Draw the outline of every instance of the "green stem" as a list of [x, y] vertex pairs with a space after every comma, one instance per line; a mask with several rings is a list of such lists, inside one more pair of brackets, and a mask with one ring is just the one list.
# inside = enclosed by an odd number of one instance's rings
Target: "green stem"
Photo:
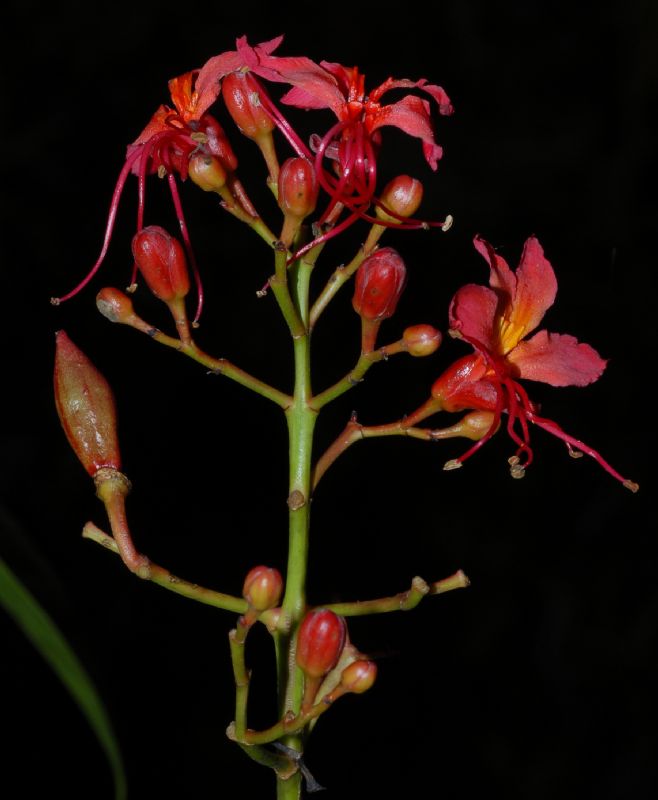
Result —
[[347, 266], [339, 266], [330, 278], [315, 302], [310, 313], [310, 328], [313, 329], [324, 310], [345, 282], [353, 275], [364, 260], [375, 248], [379, 239], [385, 230], [383, 226], [373, 225], [366, 241], [361, 249]]
[[[289, 436], [289, 546], [285, 596], [282, 605], [281, 621], [277, 638], [277, 653], [279, 685], [280, 715], [291, 714], [298, 717], [301, 707], [303, 688], [302, 674], [296, 664], [294, 643], [298, 627], [306, 611], [306, 582], [310, 517], [311, 463], [313, 433], [317, 412], [311, 408], [310, 339], [308, 332], [294, 339], [295, 383], [293, 402], [286, 410]], [[297, 800], [301, 795], [301, 776], [296, 774], [285, 781], [277, 775], [277, 797], [281, 800]], [[296, 297], [301, 318], [306, 319], [309, 270], [298, 273]], [[283, 736], [283, 743], [297, 752], [302, 751], [302, 739], [298, 733]]]
[[[178, 594], [205, 604], [240, 614], [246, 613], [248, 607], [247, 602], [243, 599], [205, 588], [193, 583], [183, 580], [157, 564], [149, 561], [148, 568], [148, 580]], [[82, 537], [94, 541], [112, 552], [119, 554], [119, 548], [115, 540], [89, 521], [84, 527], [82, 533]]]
[[314, 396], [311, 403], [313, 408], [319, 411], [322, 407], [351, 389], [360, 383], [372, 365], [382, 361], [397, 353], [404, 352], [399, 341], [387, 346], [382, 347], [375, 351], [362, 352], [354, 368], [346, 375], [330, 387]]
[[283, 392], [256, 378], [223, 358], [215, 358], [205, 353], [191, 340], [187, 343], [163, 333], [158, 329], [146, 322], [134, 313], [130, 318], [123, 323], [146, 334], [155, 341], [182, 353], [207, 368], [211, 373], [223, 375], [268, 399], [285, 409], [291, 404], [292, 398]]
[[390, 597], [380, 598], [370, 600], [339, 603], [323, 605], [323, 608], [330, 609], [341, 616], [359, 616], [399, 611], [413, 610], [425, 596], [440, 594], [460, 588], [465, 588], [469, 586], [469, 578], [460, 570], [453, 575], [428, 585], [423, 579], [417, 576], [413, 578], [410, 589]]
[[229, 632], [229, 640], [232, 664], [236, 688], [235, 719], [235, 735], [238, 740], [244, 741], [247, 728], [247, 707], [250, 679], [250, 675], [245, 663], [245, 641], [249, 628], [240, 617], [237, 627]]
[[414, 427], [416, 423], [440, 411], [440, 404], [431, 398], [409, 416], [395, 422], [376, 426], [363, 426], [353, 417], [342, 432], [316, 463], [313, 475], [313, 489], [315, 489], [324, 474], [339, 456], [355, 442], [367, 438], [402, 435], [429, 441], [455, 436], [455, 426], [445, 429], [427, 429]]
[[293, 340], [305, 335], [306, 328], [300, 317], [290, 292], [288, 282], [287, 260], [289, 253], [283, 242], [278, 242], [275, 248], [275, 275], [270, 278], [269, 283], [293, 338]]

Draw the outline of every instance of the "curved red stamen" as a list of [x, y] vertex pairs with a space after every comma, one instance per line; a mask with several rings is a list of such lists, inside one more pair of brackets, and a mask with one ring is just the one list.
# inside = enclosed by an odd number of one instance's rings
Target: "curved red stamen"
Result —
[[[526, 461], [522, 466], [529, 466], [533, 457], [532, 450], [529, 445], [529, 434], [526, 420], [523, 413], [523, 408], [519, 409], [519, 405], [517, 401], [516, 383], [513, 380], [505, 378], [502, 385], [507, 393], [507, 400], [508, 420], [506, 428], [509, 436], [518, 446], [517, 457], [524, 453], [526, 457]], [[523, 439], [519, 436], [514, 427], [517, 420], [521, 426], [523, 434]]]
[[193, 321], [193, 324], [197, 324], [203, 308], [204, 296], [202, 283], [195, 255], [192, 246], [175, 178], [173, 173], [169, 173], [167, 177], [181, 233], [190, 265], [192, 269], [193, 275], [197, 290], [197, 307]]
[[66, 301], [79, 293], [93, 278], [99, 269], [103, 262], [107, 253], [114, 228], [118, 207], [126, 181], [131, 171], [133, 165], [139, 156], [141, 151], [137, 151], [129, 155], [122, 168], [118, 178], [113, 192], [105, 230], [101, 252], [92, 268], [85, 278], [73, 289], [66, 294], [52, 300], [57, 304]]
[[528, 412], [528, 418], [532, 422], [563, 441], [568, 445], [582, 452], [591, 457], [607, 472], [623, 484], [634, 491], [637, 491], [637, 485], [625, 478], [612, 467], [598, 452], [581, 441], [565, 433], [559, 425], [551, 420], [540, 417], [532, 412]]
[[278, 128], [298, 155], [299, 156], [311, 159], [312, 155], [283, 115], [272, 101], [263, 86], [252, 73], [248, 73], [247, 79], [258, 93], [261, 104], [267, 113], [271, 116]]
[[325, 243], [340, 233], [341, 233], [353, 224], [359, 219], [359, 213], [353, 212], [340, 223], [326, 232], [312, 240], [294, 253], [287, 261], [288, 266], [311, 250], [317, 246]]

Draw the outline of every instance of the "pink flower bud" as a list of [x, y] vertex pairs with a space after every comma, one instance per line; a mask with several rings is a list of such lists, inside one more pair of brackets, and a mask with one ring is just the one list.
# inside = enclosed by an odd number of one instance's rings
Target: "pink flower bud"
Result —
[[286, 159], [280, 170], [278, 180], [278, 199], [279, 205], [284, 214], [299, 219], [303, 219], [310, 215], [315, 210], [319, 188], [313, 164], [308, 159], [300, 157]]
[[[397, 222], [399, 217], [407, 218], [413, 216], [420, 205], [423, 195], [423, 187], [421, 182], [406, 175], [400, 175], [389, 182], [380, 197], [383, 208], [377, 205], [376, 214], [378, 218], [388, 222]], [[392, 212], [398, 217], [387, 214], [387, 210]]]
[[258, 139], [264, 134], [268, 134], [274, 129], [275, 123], [261, 105], [258, 93], [250, 82], [247, 74], [243, 72], [232, 72], [224, 78], [222, 84], [222, 95], [227, 108], [231, 116], [242, 133], [250, 139]]
[[184, 297], [190, 289], [189, 277], [184, 250], [180, 243], [160, 226], [149, 226], [138, 232], [132, 240], [132, 251], [136, 264], [154, 295], [167, 303]]
[[226, 185], [227, 174], [219, 158], [199, 152], [192, 156], [189, 161], [188, 170], [188, 174], [191, 180], [204, 191], [218, 191]]
[[340, 684], [344, 691], [359, 694], [363, 693], [371, 688], [376, 678], [377, 672], [377, 667], [374, 662], [366, 660], [357, 660], [348, 665], [341, 674]]
[[303, 620], [300, 627], [297, 641], [296, 658], [297, 664], [308, 677], [317, 679], [322, 677], [335, 667], [343, 649], [346, 637], [346, 625], [344, 619], [328, 609], [320, 609], [308, 613]]
[[441, 332], [427, 324], [419, 324], [407, 328], [403, 333], [403, 340], [407, 350], [411, 356], [421, 357], [433, 354], [441, 344], [442, 338]]
[[376, 251], [365, 259], [356, 272], [355, 281], [355, 290], [352, 303], [355, 310], [363, 319], [372, 321], [385, 319], [393, 315], [405, 284], [406, 278], [406, 268], [401, 257], [393, 248], [387, 247]]
[[58, 414], [67, 439], [86, 470], [93, 477], [101, 468], [108, 467], [118, 471], [122, 467], [116, 431], [116, 415], [114, 397], [108, 382], [82, 351], [75, 346], [64, 331], [56, 333], [56, 349], [54, 379], [55, 400]]
[[250, 607], [256, 611], [261, 612], [277, 606], [283, 590], [283, 578], [277, 569], [264, 566], [257, 566], [250, 570], [245, 579], [243, 587], [243, 595]]
[[105, 287], [97, 294], [96, 303], [98, 309], [102, 315], [112, 322], [117, 323], [126, 323], [134, 317], [134, 313], [132, 301], [126, 294], [115, 288], [109, 287]]

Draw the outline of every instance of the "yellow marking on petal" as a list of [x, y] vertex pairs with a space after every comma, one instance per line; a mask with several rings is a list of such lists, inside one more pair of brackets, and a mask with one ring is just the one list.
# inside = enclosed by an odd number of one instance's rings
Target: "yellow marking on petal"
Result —
[[500, 346], [499, 351], [499, 355], [506, 355], [516, 347], [523, 337], [526, 331], [526, 325], [514, 321], [501, 316], [498, 319], [498, 338]]

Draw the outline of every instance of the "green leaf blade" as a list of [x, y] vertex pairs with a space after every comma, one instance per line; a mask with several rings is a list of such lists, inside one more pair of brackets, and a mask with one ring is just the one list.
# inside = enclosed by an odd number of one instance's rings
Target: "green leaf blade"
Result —
[[121, 755], [107, 712], [89, 675], [57, 626], [32, 595], [15, 576], [0, 558], [0, 603], [57, 675], [81, 710], [97, 738], [112, 770], [115, 786], [115, 800], [126, 800], [127, 790], [125, 772]]

